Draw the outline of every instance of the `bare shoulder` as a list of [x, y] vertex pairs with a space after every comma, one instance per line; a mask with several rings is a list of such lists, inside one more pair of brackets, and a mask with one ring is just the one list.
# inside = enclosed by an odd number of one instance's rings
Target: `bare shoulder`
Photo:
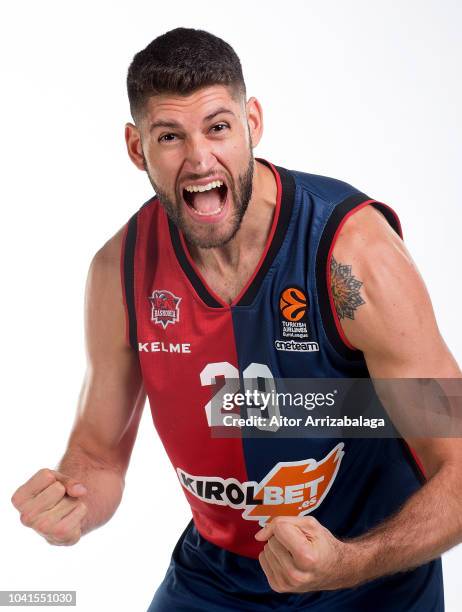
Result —
[[386, 286], [391, 290], [390, 282], [394, 287], [398, 287], [412, 280], [411, 286], [405, 285], [408, 292], [414, 285], [422, 282], [416, 266], [402, 239], [391, 226], [382, 213], [371, 206], [366, 206], [347, 219], [343, 226], [335, 243], [333, 250], [332, 266], [337, 268], [340, 264], [348, 266], [352, 275], [361, 275], [362, 291], [376, 293], [378, 289]]
[[85, 300], [86, 326], [88, 347], [95, 352], [102, 346], [102, 340], [106, 339], [108, 344], [125, 347], [125, 317], [124, 302], [120, 271], [120, 259], [125, 225], [110, 237], [94, 255], [90, 264], [86, 283]]
[[423, 376], [454, 376], [458, 370], [454, 360], [440, 334], [429, 295], [421, 275], [403, 241], [380, 212], [368, 205], [346, 220], [334, 246], [330, 266], [330, 287], [334, 308], [347, 341], [353, 346], [363, 351], [370, 372], [380, 377]]
[[112, 236], [107, 240], [104, 244], [95, 254], [93, 260], [99, 265], [115, 265], [119, 266], [120, 262], [120, 257], [124, 233], [125, 225], [124, 225]]
[[434, 335], [436, 328], [430, 300], [422, 278], [403, 241], [380, 212], [368, 205], [357, 212], [345, 222], [334, 246], [331, 264], [331, 289], [337, 314], [346, 336], [353, 345], [363, 350], [370, 349], [372, 344], [383, 347], [386, 342], [401, 344], [404, 337], [411, 341], [427, 327], [427, 335]]
[[121, 296], [122, 293], [120, 279], [120, 260], [125, 226], [123, 226], [112, 236], [108, 239], [94, 255], [90, 263], [87, 281], [87, 291], [97, 295], [103, 293], [105, 288], [111, 287], [116, 294]]
[[340, 249], [343, 247], [361, 252], [365, 247], [373, 249], [376, 244], [381, 248], [387, 245], [395, 245], [404, 246], [401, 238], [391, 226], [383, 214], [378, 210], [372, 206], [366, 206], [356, 212], [348, 218], [342, 227], [336, 242], [335, 248]]
[[365, 312], [364, 304], [385, 303], [390, 307], [389, 299], [394, 300], [404, 286], [407, 292], [421, 288], [421, 279], [416, 267], [403, 241], [380, 212], [371, 206], [366, 206], [348, 218], [341, 229], [333, 248], [331, 263], [331, 287], [337, 312], [340, 319], [355, 319], [360, 309]]

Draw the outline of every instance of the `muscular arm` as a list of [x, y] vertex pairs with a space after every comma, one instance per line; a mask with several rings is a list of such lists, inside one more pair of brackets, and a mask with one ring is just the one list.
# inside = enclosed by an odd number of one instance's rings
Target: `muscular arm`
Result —
[[24, 525], [33, 529], [53, 545], [72, 545], [79, 541], [81, 535], [105, 523], [113, 515], [121, 500], [125, 478], [145, 399], [138, 359], [125, 340], [125, 316], [119, 267], [123, 228], [99, 250], [91, 262], [85, 294], [85, 328], [87, 359], [87, 368], [79, 398], [77, 413], [64, 455], [56, 470], [41, 469], [15, 491], [11, 499]]
[[[302, 592], [353, 587], [380, 576], [410, 569], [431, 560], [462, 540], [462, 438], [421, 437], [407, 440], [418, 454], [426, 472], [427, 482], [392, 516], [364, 535], [344, 541], [339, 540], [312, 516], [300, 517], [277, 517], [256, 534], [257, 541], [267, 542], [258, 558], [272, 588], [279, 592]], [[409, 408], [391, 393], [382, 398], [385, 379], [396, 378], [408, 379], [431, 378], [461, 380], [461, 372], [439, 333], [430, 301], [423, 282], [402, 242], [379, 212], [367, 206], [347, 220], [334, 245], [332, 267], [332, 292], [339, 322], [347, 343], [363, 352], [372, 378], [386, 409], [394, 415]]]
[[[461, 372], [439, 332], [426, 288], [403, 243], [378, 211], [368, 207], [353, 215], [346, 223], [334, 247], [333, 256], [338, 274], [332, 275], [332, 291], [337, 292], [336, 307], [338, 316], [347, 339], [353, 346], [363, 351], [371, 377], [376, 379], [399, 378], [461, 378]], [[414, 438], [408, 441], [420, 458], [428, 479], [425, 485], [411, 497], [396, 514], [368, 533], [351, 541], [361, 581], [417, 566], [437, 556], [462, 540], [462, 483], [459, 475], [462, 465], [462, 440], [458, 438]], [[390, 406], [390, 397], [381, 396], [386, 408], [393, 410], [406, 410], [406, 405]], [[342, 284], [342, 276], [350, 278]], [[341, 275], [339, 266], [345, 266]]]
[[87, 280], [85, 300], [85, 327], [87, 366], [80, 394], [75, 420], [68, 442], [66, 451], [57, 468], [61, 472], [73, 477], [86, 486], [88, 493], [80, 498], [88, 508], [82, 527], [83, 534], [105, 523], [114, 513], [120, 502], [124, 486], [124, 481], [144, 404], [145, 398], [137, 357], [125, 342], [125, 318], [119, 268], [122, 231], [119, 231], [95, 256], [91, 263]]

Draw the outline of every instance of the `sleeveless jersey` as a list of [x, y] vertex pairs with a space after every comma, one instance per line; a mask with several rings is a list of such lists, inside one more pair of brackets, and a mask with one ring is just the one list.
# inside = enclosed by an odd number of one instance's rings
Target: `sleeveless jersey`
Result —
[[[190, 255], [181, 231], [170, 221], [156, 196], [144, 204], [127, 223], [121, 253], [121, 274], [126, 314], [127, 341], [137, 353], [154, 423], [192, 510], [194, 547], [206, 549], [211, 560], [215, 554], [217, 564], [226, 568], [223, 555], [254, 563], [263, 547], [253, 536], [273, 516], [311, 514], [338, 537], [351, 537], [364, 533], [398, 509], [425, 480], [417, 461], [402, 438], [367, 439], [248, 437], [213, 437], [211, 427], [223, 414], [218, 401], [226, 391], [234, 392], [259, 377], [268, 381], [287, 378], [360, 378], [369, 376], [363, 354], [350, 345], [342, 331], [330, 291], [330, 261], [335, 240], [348, 217], [369, 204], [381, 212], [397, 233], [401, 234], [399, 220], [390, 207], [372, 199], [345, 182], [326, 177], [284, 169], [258, 159], [272, 169], [277, 183], [277, 203], [266, 246], [254, 274], [231, 304], [225, 302], [208, 287]], [[415, 610], [440, 610], [442, 592], [440, 559], [405, 574], [400, 589], [408, 588], [423, 605]], [[259, 589], [253, 577], [243, 577], [239, 588]]]

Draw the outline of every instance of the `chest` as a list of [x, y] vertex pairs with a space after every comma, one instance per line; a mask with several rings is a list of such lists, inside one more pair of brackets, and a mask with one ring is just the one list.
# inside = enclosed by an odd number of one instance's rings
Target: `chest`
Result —
[[227, 304], [231, 304], [249, 283], [254, 275], [260, 259], [262, 251], [257, 252], [248, 252], [244, 260], [240, 262], [238, 268], [232, 267], [224, 268], [220, 269], [209, 266], [207, 267], [198, 265], [199, 272], [212, 292]]

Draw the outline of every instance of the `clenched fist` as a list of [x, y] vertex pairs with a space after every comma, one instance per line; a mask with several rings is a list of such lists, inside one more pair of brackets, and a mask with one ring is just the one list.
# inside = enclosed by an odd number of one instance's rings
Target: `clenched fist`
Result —
[[87, 493], [87, 488], [76, 480], [54, 470], [48, 469], [41, 469], [24, 484], [17, 489], [11, 499], [14, 506], [21, 514], [20, 519], [25, 526], [30, 527], [45, 538], [52, 545], [72, 545], [78, 542], [81, 536], [81, 530], [82, 520], [87, 512], [87, 505], [78, 498]]
[[285, 592], [302, 593], [310, 591], [329, 590], [354, 587], [360, 582], [359, 571], [355, 546], [339, 540], [326, 528], [312, 516], [298, 517], [287, 517], [281, 516], [275, 518], [258, 532], [255, 537], [258, 541], [266, 543], [258, 559], [272, 589], [280, 593]]

